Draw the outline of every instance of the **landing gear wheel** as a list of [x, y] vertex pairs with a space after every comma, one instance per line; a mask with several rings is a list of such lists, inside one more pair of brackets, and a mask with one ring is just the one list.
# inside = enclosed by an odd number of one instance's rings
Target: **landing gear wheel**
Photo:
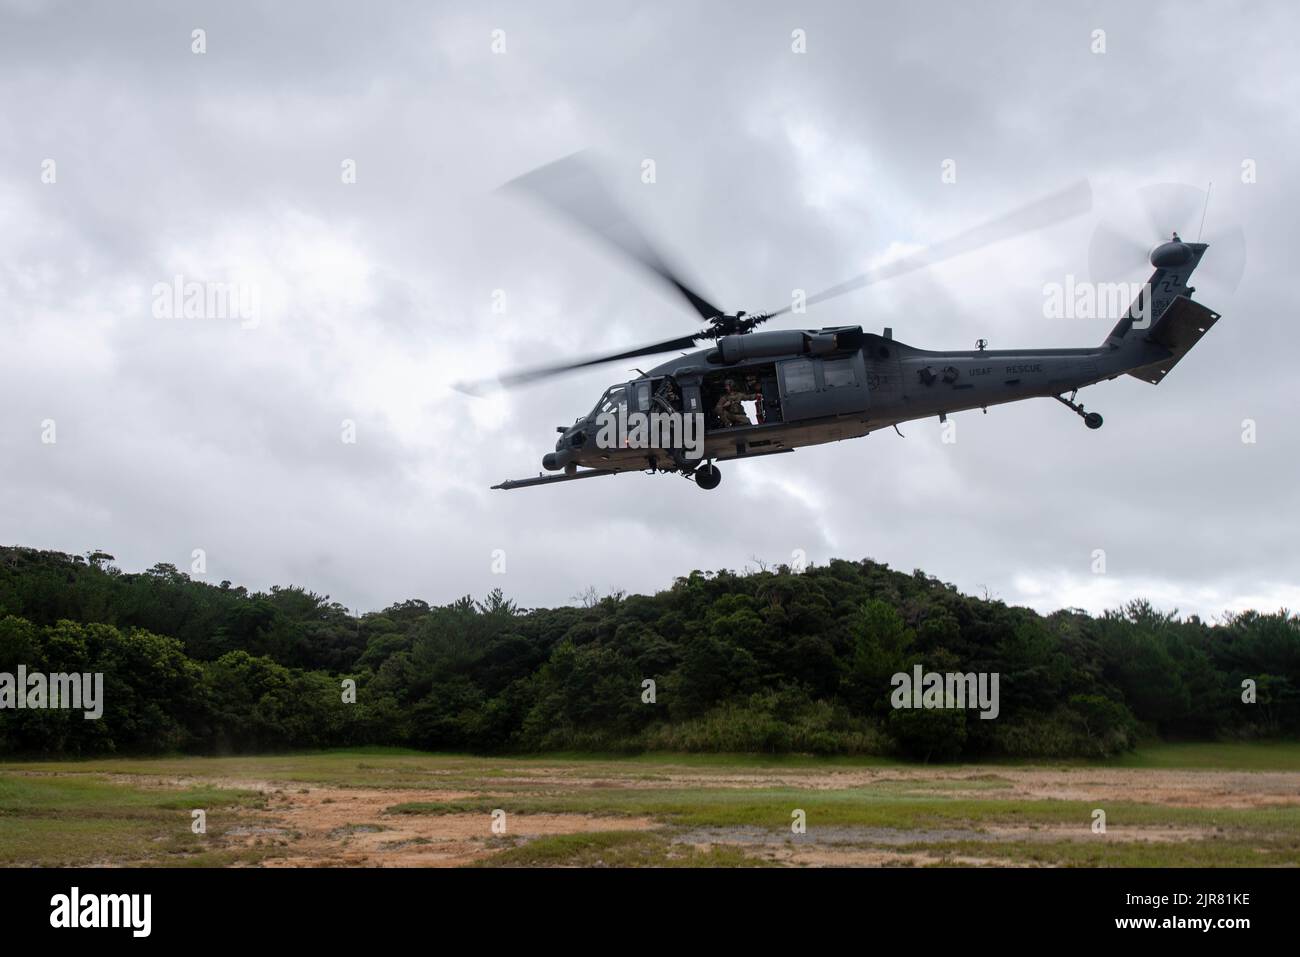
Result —
[[1094, 430], [1099, 429], [1103, 423], [1103, 418], [1099, 413], [1086, 411], [1083, 405], [1073, 401], [1079, 390], [1075, 389], [1068, 399], [1059, 395], [1053, 396], [1057, 401], [1062, 403], [1082, 418], [1087, 428]]
[[708, 463], [696, 469], [694, 475], [696, 484], [701, 488], [707, 490], [711, 490], [715, 488], [720, 484], [721, 478], [721, 472], [714, 464]]

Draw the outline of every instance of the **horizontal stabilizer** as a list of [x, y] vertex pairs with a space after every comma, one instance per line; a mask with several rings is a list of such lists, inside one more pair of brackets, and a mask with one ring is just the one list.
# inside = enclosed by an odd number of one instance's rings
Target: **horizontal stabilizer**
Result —
[[1152, 326], [1145, 337], [1146, 341], [1169, 351], [1168, 356], [1153, 363], [1129, 370], [1130, 375], [1153, 384], [1159, 384], [1173, 367], [1202, 337], [1220, 317], [1218, 313], [1184, 296], [1177, 296]]

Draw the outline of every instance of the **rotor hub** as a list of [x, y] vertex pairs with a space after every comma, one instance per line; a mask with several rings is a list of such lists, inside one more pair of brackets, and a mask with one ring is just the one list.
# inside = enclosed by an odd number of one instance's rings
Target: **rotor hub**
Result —
[[1193, 257], [1193, 252], [1189, 245], [1183, 242], [1175, 231], [1170, 241], [1158, 245], [1151, 250], [1149, 257], [1152, 266], [1156, 268], [1176, 268], [1187, 264]]

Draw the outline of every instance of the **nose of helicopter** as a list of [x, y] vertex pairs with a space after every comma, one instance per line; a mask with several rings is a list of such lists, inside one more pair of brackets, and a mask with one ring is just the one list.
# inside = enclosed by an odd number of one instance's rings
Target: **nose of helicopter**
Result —
[[545, 454], [542, 461], [544, 469], [551, 471], [557, 471], [561, 470], [569, 463], [574, 454], [569, 450], [559, 450]]
[[572, 463], [576, 457], [578, 448], [585, 442], [583, 430], [575, 422], [575, 426], [564, 429], [562, 434], [556, 443], [555, 451], [545, 454], [542, 461], [543, 467], [549, 471], [559, 471], [564, 469]]

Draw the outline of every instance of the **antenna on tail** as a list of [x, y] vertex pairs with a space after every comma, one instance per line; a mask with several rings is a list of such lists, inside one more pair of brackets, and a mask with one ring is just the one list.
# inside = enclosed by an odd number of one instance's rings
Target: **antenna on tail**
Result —
[[1197, 235], [1197, 242], [1201, 242], [1201, 235], [1203, 232], [1206, 216], [1208, 212], [1208, 206], [1210, 198], [1210, 194], [1212, 189], [1212, 180], [1207, 185], [1206, 197], [1200, 228]]

